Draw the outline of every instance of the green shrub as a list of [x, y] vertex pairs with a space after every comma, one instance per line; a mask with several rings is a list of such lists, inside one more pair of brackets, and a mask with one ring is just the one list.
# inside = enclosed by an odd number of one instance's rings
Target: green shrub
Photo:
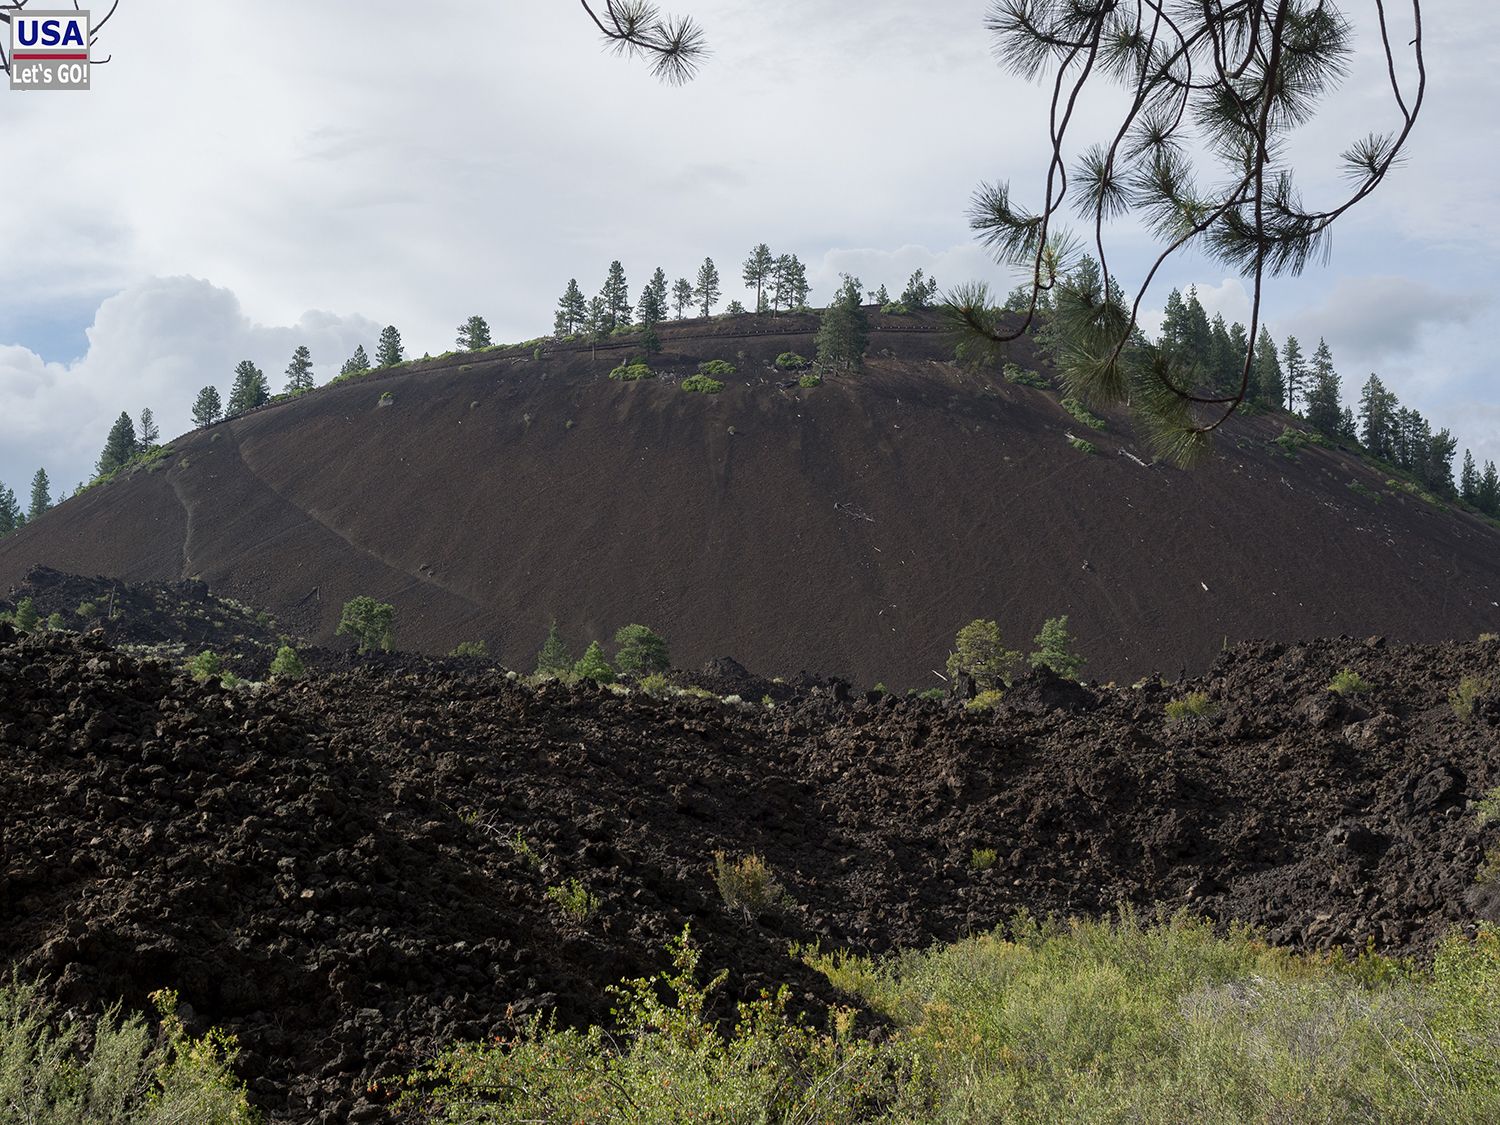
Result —
[[1069, 437], [1069, 444], [1076, 450], [1085, 454], [1093, 454], [1097, 453], [1097, 448], [1095, 444], [1087, 440], [1075, 437]]
[[278, 650], [270, 665], [268, 674], [273, 679], [300, 679], [306, 675], [306, 668], [295, 648], [284, 644]]
[[394, 395], [389, 391], [384, 391], [379, 397], [377, 404], [380, 407], [385, 407], [394, 403]]
[[1476, 700], [1490, 688], [1488, 682], [1478, 677], [1462, 677], [1457, 688], [1449, 694], [1448, 701], [1456, 716], [1462, 720], [1467, 721], [1471, 719]]
[[730, 909], [743, 911], [748, 917], [793, 905], [790, 897], [775, 878], [770, 868], [760, 856], [754, 853], [731, 861], [725, 852], [717, 850], [714, 854], [714, 881], [724, 902]]
[[1004, 696], [1004, 690], [992, 688], [978, 692], [975, 697], [967, 701], [964, 706], [966, 711], [976, 713], [983, 713], [991, 711], [1000, 703]]
[[451, 656], [463, 658], [486, 658], [489, 654], [487, 644], [484, 640], [460, 642], [451, 653]]
[[185, 663], [185, 668], [197, 683], [205, 683], [212, 679], [221, 678], [224, 673], [222, 660], [219, 655], [211, 650], [205, 650]]
[[670, 666], [670, 659], [666, 640], [644, 625], [632, 624], [621, 627], [614, 636], [614, 642], [617, 647], [614, 665], [621, 671], [634, 675], [665, 672]]
[[714, 994], [727, 978], [722, 972], [704, 985], [697, 981], [699, 954], [685, 931], [668, 946], [673, 967], [654, 978], [631, 981], [616, 989], [615, 1028], [559, 1029], [554, 1018], [531, 1017], [513, 1039], [451, 1047], [433, 1065], [407, 1079], [406, 1107], [422, 1109], [424, 1120], [455, 1122], [575, 1122], [659, 1125], [688, 1121], [838, 1125], [897, 1118], [887, 1115], [901, 1066], [864, 1037], [852, 1035], [853, 1015], [843, 1010], [832, 1013], [830, 1033], [813, 1029], [788, 1011], [792, 994], [786, 987], [739, 1005], [732, 1031], [723, 1035], [715, 1014]]
[[1472, 807], [1478, 823], [1482, 826], [1500, 822], [1500, 786], [1496, 786], [1488, 791], [1480, 800], [1473, 802]]
[[722, 382], [702, 374], [697, 374], [682, 380], [681, 387], [684, 391], [708, 394], [716, 394], [722, 391], [724, 386]]
[[726, 377], [734, 374], [736, 369], [733, 365], [726, 361], [719, 359], [714, 359], [698, 364], [698, 374], [717, 377]]
[[32, 598], [28, 597], [18, 600], [12, 619], [14, 626], [21, 631], [29, 633], [35, 631], [38, 627], [40, 620]]
[[199, 1038], [189, 1037], [175, 1012], [177, 996], [168, 989], [151, 994], [161, 1021], [155, 1034], [139, 1013], [121, 1019], [119, 1006], [111, 1007], [86, 1032], [83, 1021], [71, 1018], [42, 997], [37, 987], [12, 976], [8, 985], [0, 984], [0, 1120], [8, 1125], [33, 1122], [61, 1125], [163, 1125], [180, 1122], [195, 1125], [249, 1125], [258, 1120], [232, 1070], [238, 1051], [233, 1037], [214, 1029]]
[[970, 866], [976, 870], [987, 870], [993, 867], [998, 856], [994, 849], [986, 848], [974, 848], [971, 853]]
[[92, 601], [86, 600], [79, 605], [76, 611], [76, 615], [85, 619], [91, 619], [97, 615], [98, 611], [98, 606]]
[[908, 315], [911, 311], [909, 306], [898, 300], [889, 302], [883, 305], [880, 310], [883, 314], [892, 315]]
[[560, 885], [547, 887], [545, 897], [556, 904], [568, 919], [576, 923], [586, 922], [598, 911], [599, 901], [575, 876]]
[[776, 366], [784, 370], [799, 370], [808, 366], [811, 361], [794, 352], [782, 352], [775, 360]]
[[66, 628], [66, 620], [61, 612], [55, 612], [50, 614], [47, 620], [47, 625], [50, 631], [60, 631]]
[[1377, 502], [1381, 502], [1382, 498], [1380, 493], [1367, 487], [1355, 479], [1347, 482], [1346, 487], [1357, 494]]
[[555, 619], [550, 624], [548, 633], [543, 645], [539, 651], [536, 664], [535, 674], [542, 677], [563, 678], [571, 677], [574, 663], [566, 645], [561, 639]]
[[647, 364], [638, 362], [619, 365], [609, 373], [609, 378], [618, 381], [635, 381], [653, 378], [657, 375]]
[[665, 675], [658, 673], [652, 673], [643, 677], [638, 684], [639, 690], [643, 693], [654, 698], [663, 698], [672, 693], [672, 685]]
[[948, 656], [946, 666], [951, 677], [962, 673], [969, 675], [981, 692], [998, 687], [1005, 683], [1009, 670], [1020, 658], [1020, 653], [1005, 648], [1002, 644], [998, 624], [993, 620], [976, 619], [960, 629], [955, 639], [955, 650]]
[[1051, 382], [1033, 370], [1023, 370], [1017, 365], [1013, 363], [1006, 363], [1002, 369], [1003, 376], [1008, 383], [1046, 390], [1052, 389]]
[[346, 602], [342, 608], [341, 618], [336, 630], [336, 635], [349, 634], [355, 639], [359, 652], [364, 653], [376, 649], [389, 652], [393, 641], [394, 608], [391, 604], [378, 602], [369, 596], [358, 596]]
[[1076, 420], [1082, 424], [1096, 430], [1103, 430], [1107, 427], [1104, 420], [1094, 415], [1077, 399], [1069, 397], [1061, 400], [1061, 406]]
[[505, 840], [506, 844], [521, 863], [533, 871], [540, 872], [543, 866], [541, 856], [528, 841], [520, 828], [516, 828], [513, 834]]
[[1372, 685], [1363, 679], [1357, 672], [1346, 668], [1334, 676], [1327, 687], [1328, 691], [1344, 696], [1363, 693], [1371, 690]]
[[1210, 717], [1217, 708], [1205, 691], [1194, 691], [1166, 703], [1164, 710], [1166, 719], [1176, 722], [1186, 722]]
[[917, 693], [917, 698], [929, 701], [941, 701], [945, 699], [947, 693], [941, 688], [930, 688]]
[[585, 653], [572, 668], [574, 678], [591, 680], [598, 683], [614, 683], [616, 678], [615, 670], [605, 658], [599, 642], [593, 641], [589, 646]]
[[811, 389], [822, 385], [822, 381], [821, 377], [813, 373], [807, 373], [799, 377], [798, 386], [804, 389]]

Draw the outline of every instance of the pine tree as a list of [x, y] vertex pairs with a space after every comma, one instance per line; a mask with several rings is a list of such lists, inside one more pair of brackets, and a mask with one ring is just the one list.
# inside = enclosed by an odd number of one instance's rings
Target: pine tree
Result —
[[128, 413], [122, 412], [110, 429], [107, 439], [96, 466], [97, 475], [106, 476], [126, 464], [137, 451], [137, 443], [134, 425]]
[[765, 242], [756, 246], [744, 264], [742, 278], [744, 286], [755, 291], [755, 308], [758, 313], [766, 311], [765, 290], [772, 277], [775, 267], [775, 259]]
[[220, 417], [222, 408], [219, 392], [213, 386], [206, 386], [199, 391], [192, 408], [191, 414], [196, 427], [205, 428], [216, 422]]
[[1430, 490], [1440, 495], [1451, 496], [1455, 494], [1453, 475], [1453, 461], [1457, 447], [1457, 440], [1446, 427], [1430, 436], [1425, 455], [1424, 481]]
[[615, 634], [614, 641], [617, 647], [615, 665], [621, 671], [636, 675], [664, 672], [670, 667], [670, 658], [666, 641], [651, 629], [638, 623], [621, 627]]
[[1064, 615], [1059, 617], [1047, 619], [1034, 640], [1037, 648], [1028, 658], [1032, 667], [1047, 667], [1059, 676], [1068, 679], [1076, 680], [1080, 669], [1087, 662], [1084, 658], [1071, 651], [1073, 641], [1067, 629], [1068, 617]]
[[612, 324], [606, 303], [601, 295], [589, 299], [584, 325], [584, 334], [590, 339], [597, 342], [610, 334]]
[[1500, 515], [1500, 476], [1493, 461], [1487, 461], [1478, 487], [1476, 502], [1481, 511], [1490, 516]]
[[159, 442], [160, 431], [154, 417], [154, 411], [147, 407], [142, 409], [140, 417], [139, 440], [140, 447], [143, 451], [155, 448]]
[[1339, 437], [1352, 443], [1358, 443], [1358, 431], [1356, 421], [1352, 410], [1347, 405], [1342, 407], [1338, 432]]
[[458, 350], [471, 352], [478, 351], [491, 347], [493, 343], [489, 325], [483, 317], [477, 314], [469, 317], [458, 329], [457, 342]]
[[1306, 418], [1314, 429], [1330, 436], [1337, 436], [1342, 418], [1341, 381], [1333, 366], [1331, 352], [1325, 340], [1321, 338], [1313, 356], [1309, 375], [1310, 385], [1306, 400]]
[[564, 677], [570, 674], [573, 666], [571, 655], [559, 634], [556, 621], [553, 619], [543, 645], [538, 654], [535, 671], [538, 676]]
[[890, 297], [883, 283], [870, 296], [872, 303], [882, 308], [891, 303]]
[[860, 282], [845, 273], [844, 281], [833, 302], [823, 314], [816, 338], [817, 362], [821, 367], [843, 371], [857, 371], [861, 365], [868, 338], [868, 322], [860, 300]]
[[643, 287], [637, 308], [636, 319], [646, 329], [667, 320], [668, 304], [668, 284], [665, 271], [658, 266], [648, 283]]
[[312, 389], [314, 385], [312, 370], [313, 366], [309, 348], [304, 345], [299, 345], [295, 348], [285, 373], [287, 378], [284, 388], [285, 394], [299, 394]]
[[226, 408], [226, 414], [232, 417], [253, 409], [265, 403], [270, 397], [269, 385], [263, 372], [247, 359], [240, 362], [234, 370], [234, 379]]
[[1397, 403], [1396, 396], [1385, 388], [1378, 376], [1372, 373], [1361, 391], [1359, 415], [1362, 427], [1360, 437], [1361, 442], [1369, 454], [1377, 459], [1389, 461], [1394, 460], [1395, 414]]
[[782, 307], [792, 311], [804, 307], [810, 290], [806, 280], [805, 268], [795, 254], [787, 254], [778, 258], [772, 277], [772, 302], [773, 312]]
[[616, 260], [610, 264], [604, 285], [599, 295], [605, 310], [606, 333], [618, 327], [629, 326], [631, 319], [631, 311], [625, 274], [621, 262]]
[[685, 312], [693, 303], [693, 288], [686, 278], [679, 278], [675, 283], [672, 294], [677, 319], [683, 319]]
[[50, 481], [44, 468], [39, 468], [34, 475], [31, 487], [30, 504], [27, 515], [27, 521], [33, 521], [50, 509], [53, 505], [50, 493]]
[[570, 279], [562, 296], [559, 300], [555, 321], [554, 330], [555, 335], [560, 338], [574, 335], [582, 330], [587, 316], [587, 301], [578, 284], [576, 279]]
[[1212, 386], [1219, 391], [1233, 393], [1238, 390], [1242, 375], [1245, 352], [1243, 345], [1237, 349], [1222, 314], [1216, 314], [1211, 324], [1209, 351], [1209, 368]]
[[737, 299], [732, 299], [726, 307], [724, 315], [731, 316], [737, 316], [745, 314], [747, 311], [741, 302]]
[[578, 662], [573, 666], [572, 675], [578, 679], [586, 679], [601, 683], [614, 683], [616, 678], [615, 670], [604, 657], [602, 648], [598, 641], [593, 641]]
[[1160, 345], [1167, 346], [1186, 351], [1191, 333], [1190, 325], [1185, 303], [1180, 290], [1174, 288], [1168, 294], [1165, 305], [1161, 331], [1158, 341]]
[[1283, 405], [1285, 394], [1285, 384], [1277, 347], [1268, 330], [1263, 326], [1256, 343], [1253, 371], [1253, 377], [1259, 392], [1256, 401], [1262, 405], [1280, 409]]
[[404, 350], [400, 333], [392, 324], [382, 330], [378, 341], [375, 363], [378, 368], [392, 367], [404, 363]]
[[347, 361], [341, 366], [340, 376], [352, 376], [362, 374], [370, 370], [371, 365], [367, 354], [362, 344], [356, 346], [355, 351]]
[[695, 302], [701, 306], [704, 318], [710, 317], [713, 306], [718, 302], [720, 294], [720, 280], [718, 272], [711, 258], [706, 258], [699, 269], [693, 291]]
[[1190, 286], [1185, 301], [1188, 334], [1186, 342], [1187, 351], [1193, 362], [1205, 372], [1211, 372], [1211, 348], [1212, 336], [1210, 323], [1195, 286]]
[[901, 304], [914, 311], [926, 308], [938, 292], [938, 284], [935, 279], [924, 280], [924, 271], [919, 268], [911, 275], [899, 300]]
[[1459, 492], [1463, 501], [1470, 504], [1475, 504], [1478, 498], [1480, 483], [1480, 477], [1471, 451], [1466, 448], [1462, 464], [1459, 483]]
[[0, 537], [8, 534], [24, 524], [25, 517], [13, 491], [7, 486], [0, 484]]
[[1297, 399], [1302, 392], [1305, 373], [1305, 363], [1300, 344], [1294, 336], [1289, 336], [1282, 350], [1286, 390], [1285, 408], [1290, 412], [1295, 412]]

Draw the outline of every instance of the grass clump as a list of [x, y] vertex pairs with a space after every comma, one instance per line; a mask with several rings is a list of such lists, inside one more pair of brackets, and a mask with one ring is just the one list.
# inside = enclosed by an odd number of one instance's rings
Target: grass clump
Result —
[[1477, 823], [1482, 826], [1500, 822], [1500, 786], [1496, 786], [1488, 791], [1483, 797], [1472, 803], [1472, 808], [1475, 814]]
[[1205, 691], [1192, 691], [1181, 697], [1168, 701], [1164, 708], [1165, 717], [1171, 722], [1187, 722], [1210, 717], [1217, 708]]
[[1363, 679], [1357, 672], [1346, 668], [1335, 675], [1328, 685], [1327, 690], [1341, 696], [1346, 696], [1363, 693], [1371, 690], [1373, 685]]
[[698, 374], [714, 377], [726, 377], [734, 374], [736, 370], [735, 366], [727, 361], [720, 359], [714, 359], [698, 364]]
[[647, 364], [638, 362], [619, 365], [608, 374], [610, 379], [620, 381], [635, 381], [654, 378], [656, 374]]
[[8, 984], [0, 984], [0, 1122], [57, 1125], [164, 1125], [182, 1121], [201, 1125], [249, 1125], [257, 1119], [231, 1069], [238, 1052], [234, 1038], [214, 1029], [198, 1039], [188, 1036], [175, 1012], [177, 997], [169, 989], [152, 994], [161, 1021], [155, 1034], [139, 1013], [122, 1018], [118, 1006], [106, 1011], [87, 1037], [33, 986], [12, 975]]
[[518, 860], [531, 870], [539, 872], [542, 867], [542, 860], [540, 855], [525, 837], [521, 829], [517, 828], [511, 836], [506, 838], [506, 843]]
[[760, 856], [754, 853], [731, 861], [724, 851], [715, 851], [714, 856], [714, 880], [721, 896], [728, 908], [739, 910], [749, 917], [793, 905], [792, 899], [775, 878], [770, 868]]
[[681, 386], [684, 391], [707, 394], [716, 394], [722, 392], [724, 383], [705, 374], [696, 374], [683, 380]]
[[545, 892], [546, 898], [557, 906], [570, 921], [581, 924], [592, 918], [599, 908], [599, 899], [585, 887], [580, 880], [574, 877], [559, 885], [549, 886]]
[[970, 865], [974, 870], [988, 870], [994, 866], [997, 858], [996, 850], [989, 848], [975, 848], [971, 850]]
[[779, 354], [775, 361], [775, 365], [782, 370], [799, 370], [810, 366], [810, 361], [799, 354], [790, 351]]
[[1076, 421], [1093, 429], [1103, 431], [1106, 427], [1106, 422], [1089, 411], [1079, 399], [1069, 397], [1062, 399], [1060, 404]]
[[1478, 677], [1469, 676], [1461, 679], [1459, 685], [1448, 695], [1448, 701], [1455, 715], [1460, 719], [1467, 722], [1472, 718], [1475, 704], [1478, 698], [1488, 690], [1489, 686], [1488, 682]]

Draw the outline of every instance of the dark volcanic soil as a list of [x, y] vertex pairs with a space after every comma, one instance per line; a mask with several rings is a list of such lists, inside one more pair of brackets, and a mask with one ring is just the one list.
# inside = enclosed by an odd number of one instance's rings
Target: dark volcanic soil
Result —
[[[1423, 502], [1345, 452], [1309, 446], [1291, 456], [1272, 442], [1293, 419], [1278, 412], [1235, 419], [1221, 431], [1214, 460], [1188, 473], [1155, 463], [1121, 416], [1100, 433], [1080, 426], [1053, 394], [956, 368], [935, 315], [874, 317], [866, 371], [804, 390], [773, 364], [783, 350], [813, 355], [814, 316], [746, 317], [663, 324], [658, 379], [626, 384], [607, 379], [634, 341], [460, 355], [379, 372], [173, 440], [171, 454], [150, 469], [85, 493], [0, 541], [0, 591], [38, 562], [76, 573], [171, 581], [194, 577], [275, 617], [312, 642], [330, 644], [345, 599], [368, 594], [397, 606], [397, 644], [437, 654], [483, 638], [496, 658], [527, 668], [554, 617], [575, 653], [632, 621], [658, 629], [687, 668], [726, 652], [771, 675], [812, 668], [898, 689], [932, 687], [957, 629], [975, 617], [996, 618], [1012, 647], [1025, 647], [1046, 618], [1065, 613], [1099, 680], [1205, 669], [1226, 641], [1378, 633], [1424, 643], [1500, 630], [1500, 532], [1485, 522]], [[739, 366], [717, 397], [682, 392], [680, 379], [715, 357]], [[1078, 453], [1068, 435], [1086, 435], [1099, 453]], [[1014, 359], [1037, 366], [1024, 339]]]
[[[163, 984], [179, 987], [197, 1026], [220, 1024], [239, 1034], [253, 1095], [279, 1119], [306, 1121], [373, 1115], [366, 1083], [408, 1067], [449, 1039], [497, 1032], [511, 1015], [554, 1004], [568, 1021], [606, 1015], [605, 984], [661, 966], [663, 943], [690, 922], [711, 966], [731, 967], [731, 996], [786, 979], [807, 999], [827, 992], [785, 954], [788, 937], [875, 951], [948, 939], [1001, 922], [1012, 911], [1098, 913], [1122, 903], [1179, 907], [1259, 924], [1279, 943], [1424, 952], [1447, 927], [1471, 918], [1464, 901], [1486, 842], [1465, 804], [1500, 782], [1500, 697], [1484, 696], [1466, 723], [1444, 701], [1462, 675], [1500, 679], [1500, 641], [1406, 649], [1353, 641], [1235, 647], [1198, 684], [1097, 691], [1038, 677], [1019, 684], [991, 716], [920, 701], [837, 702], [824, 690], [766, 706], [616, 696], [593, 688], [525, 687], [496, 671], [465, 673], [408, 660], [250, 692], [209, 687], [107, 648], [99, 638], [44, 635], [18, 642], [0, 625], [0, 962], [14, 960], [72, 1005], [137, 1004]], [[785, 915], [748, 920], [721, 905], [710, 873], [714, 850], [764, 855], [799, 905]], [[601, 900], [594, 919], [571, 924], [545, 896], [546, 887], [576, 876]], [[1198, 722], [1167, 723], [1162, 706], [1190, 685], [1208, 692], [1217, 710]], [[1344, 700], [1324, 690], [1341, 668], [1356, 669], [1374, 689]], [[542, 859], [537, 871], [508, 843], [518, 831]], [[992, 870], [970, 868], [976, 847], [997, 851]]]

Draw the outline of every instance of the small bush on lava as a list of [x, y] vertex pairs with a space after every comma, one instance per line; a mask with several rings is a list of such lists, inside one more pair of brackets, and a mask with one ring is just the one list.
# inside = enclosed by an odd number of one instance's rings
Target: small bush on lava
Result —
[[463, 641], [456, 646], [451, 655], [455, 657], [466, 658], [485, 658], [489, 656], [487, 644], [483, 639], [476, 641]]
[[770, 868], [760, 856], [754, 853], [731, 861], [724, 851], [714, 853], [715, 869], [714, 879], [720, 894], [727, 906], [751, 916], [792, 905], [791, 898], [775, 878]]
[[1482, 826], [1494, 823], [1500, 823], [1500, 786], [1495, 786], [1477, 801], [1472, 803], [1472, 808], [1475, 814], [1477, 822]]
[[1175, 722], [1187, 722], [1212, 716], [1216, 708], [1207, 693], [1200, 691], [1195, 691], [1168, 702], [1164, 709], [1167, 720]]
[[575, 876], [560, 885], [548, 887], [545, 894], [548, 899], [556, 904], [572, 922], [581, 923], [588, 921], [598, 911], [599, 901]]
[[993, 710], [1004, 697], [1004, 691], [999, 689], [988, 689], [978, 693], [975, 697], [965, 702], [965, 710], [974, 713], [983, 713]]
[[798, 384], [800, 388], [806, 389], [810, 389], [818, 387], [822, 385], [822, 379], [819, 375], [812, 373], [807, 373], [799, 377]]
[[682, 380], [681, 387], [684, 391], [707, 394], [717, 394], [723, 390], [724, 384], [720, 381], [703, 374], [697, 374]]
[[608, 684], [614, 683], [616, 678], [615, 670], [604, 657], [602, 648], [597, 641], [593, 641], [583, 655], [573, 666], [572, 673], [575, 678], [592, 680], [597, 683]]
[[1363, 679], [1357, 672], [1346, 668], [1334, 676], [1327, 687], [1328, 691], [1344, 696], [1363, 693], [1371, 690], [1373, 685]]
[[196, 682], [205, 683], [212, 679], [219, 678], [223, 675], [223, 667], [222, 660], [219, 655], [211, 650], [205, 650], [186, 662], [185, 668]]
[[299, 679], [305, 676], [306, 668], [295, 648], [289, 645], [282, 645], [279, 649], [269, 668], [269, 676], [273, 679]]
[[986, 848], [974, 848], [971, 853], [970, 866], [976, 870], [987, 870], [993, 867], [998, 856], [994, 849]]
[[775, 360], [776, 366], [784, 370], [799, 370], [808, 366], [810, 361], [795, 352], [782, 352]]
[[707, 376], [726, 377], [734, 374], [736, 370], [734, 365], [722, 359], [714, 359], [699, 364], [697, 373]]
[[1478, 698], [1488, 690], [1488, 682], [1478, 677], [1463, 677], [1457, 688], [1449, 694], [1448, 701], [1456, 716], [1461, 720], [1468, 721], [1472, 718], [1474, 706]]
[[359, 653], [363, 653], [376, 649], [389, 652], [393, 638], [394, 607], [387, 603], [380, 603], [368, 596], [359, 596], [345, 602], [335, 635], [351, 634], [356, 641]]
[[609, 378], [618, 381], [636, 381], [653, 378], [657, 375], [647, 364], [639, 362], [619, 365], [609, 373]]

